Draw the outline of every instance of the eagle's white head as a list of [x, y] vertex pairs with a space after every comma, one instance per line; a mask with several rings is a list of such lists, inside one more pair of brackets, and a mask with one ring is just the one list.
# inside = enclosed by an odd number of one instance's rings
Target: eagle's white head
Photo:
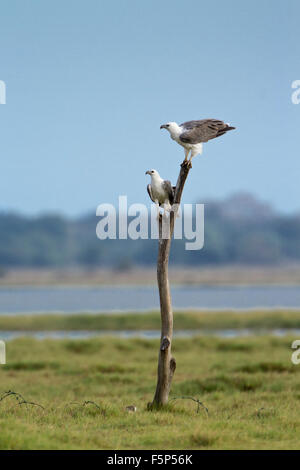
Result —
[[160, 129], [164, 129], [168, 130], [173, 138], [177, 137], [180, 135], [181, 131], [181, 129], [179, 125], [175, 122], [169, 122], [160, 126]]
[[145, 175], [146, 174], [147, 174], [151, 176], [151, 178], [160, 178], [160, 176], [158, 172], [154, 169], [153, 169], [146, 171]]

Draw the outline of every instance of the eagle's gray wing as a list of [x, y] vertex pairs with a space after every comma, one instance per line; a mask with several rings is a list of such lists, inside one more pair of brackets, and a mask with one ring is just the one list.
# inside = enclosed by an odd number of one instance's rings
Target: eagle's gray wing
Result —
[[182, 142], [186, 143], [195, 144], [207, 141], [220, 136], [226, 133], [226, 132], [235, 128], [230, 126], [222, 121], [214, 119], [205, 119], [199, 120], [189, 121], [181, 124], [183, 131], [179, 138]]
[[153, 197], [151, 188], [151, 184], [148, 184], [147, 187], [147, 191], [151, 200], [154, 202], [155, 202], [154, 198]]
[[171, 182], [168, 180], [164, 180], [162, 184], [162, 188], [165, 190], [168, 195], [168, 198], [171, 205], [173, 204], [174, 200], [174, 191]]

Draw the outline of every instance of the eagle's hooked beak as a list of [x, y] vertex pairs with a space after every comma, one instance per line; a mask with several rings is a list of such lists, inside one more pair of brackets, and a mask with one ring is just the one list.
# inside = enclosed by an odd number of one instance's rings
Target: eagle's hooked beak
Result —
[[160, 126], [160, 129], [167, 129], [167, 126], [164, 124]]
[[145, 174], [149, 174], [150, 175], [151, 174], [149, 170], [145, 172]]

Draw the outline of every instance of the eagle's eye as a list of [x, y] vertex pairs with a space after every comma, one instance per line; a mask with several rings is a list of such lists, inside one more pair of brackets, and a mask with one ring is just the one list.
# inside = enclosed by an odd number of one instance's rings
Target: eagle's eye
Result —
[[152, 174], [154, 174], [154, 171], [151, 171]]
[[169, 127], [169, 124], [166, 124], [166, 127]]

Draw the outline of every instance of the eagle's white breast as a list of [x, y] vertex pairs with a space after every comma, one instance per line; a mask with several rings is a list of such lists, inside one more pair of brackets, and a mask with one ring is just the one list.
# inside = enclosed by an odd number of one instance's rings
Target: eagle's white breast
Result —
[[152, 176], [151, 187], [153, 198], [156, 199], [161, 203], [163, 203], [164, 202], [166, 197], [166, 193], [163, 189], [162, 185], [163, 181], [163, 179], [155, 177], [154, 179]]
[[188, 150], [192, 150], [194, 155], [195, 154], [201, 154], [203, 149], [202, 143], [194, 144], [187, 143], [180, 140], [180, 135], [185, 131], [182, 127], [174, 124], [170, 130], [170, 135], [173, 140], [174, 140], [183, 147]]

